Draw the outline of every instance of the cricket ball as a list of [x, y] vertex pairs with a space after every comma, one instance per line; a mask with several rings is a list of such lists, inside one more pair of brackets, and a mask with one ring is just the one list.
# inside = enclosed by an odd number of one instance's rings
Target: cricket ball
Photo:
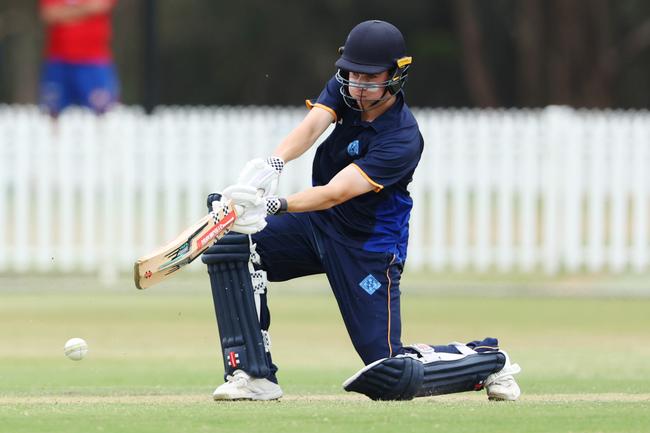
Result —
[[80, 338], [71, 338], [65, 343], [64, 348], [64, 352], [67, 357], [72, 360], [77, 361], [82, 360], [86, 355], [88, 351], [88, 345], [84, 339]]

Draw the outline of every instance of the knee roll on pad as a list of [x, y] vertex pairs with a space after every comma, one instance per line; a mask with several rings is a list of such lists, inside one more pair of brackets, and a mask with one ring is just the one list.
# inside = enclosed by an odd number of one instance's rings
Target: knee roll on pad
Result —
[[445, 356], [437, 360], [427, 360], [414, 354], [399, 355], [392, 358], [385, 358], [368, 365], [346, 381], [343, 385], [345, 390], [362, 393], [374, 400], [409, 400], [416, 397], [447, 394], [482, 389], [485, 380], [489, 375], [502, 369], [507, 358], [500, 352], [487, 352], [463, 355]]
[[368, 365], [342, 384], [345, 390], [364, 394], [373, 400], [410, 400], [416, 395], [423, 382], [424, 374], [424, 364], [410, 356], [399, 355], [395, 357], [381, 359]]
[[207, 264], [209, 273], [214, 305], [224, 358], [224, 369], [227, 376], [239, 368], [254, 377], [267, 377], [270, 373], [270, 366], [266, 355], [267, 347], [264, 331], [261, 331], [255, 292], [261, 292], [258, 281], [254, 290], [249, 263], [252, 254], [248, 235], [229, 234], [207, 250], [202, 257], [202, 261]]

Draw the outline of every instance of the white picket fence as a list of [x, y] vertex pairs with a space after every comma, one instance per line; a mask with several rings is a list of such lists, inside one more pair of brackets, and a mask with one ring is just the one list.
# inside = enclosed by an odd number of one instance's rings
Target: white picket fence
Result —
[[[650, 268], [650, 120], [649, 112], [581, 111], [551, 106], [544, 110], [414, 110], [425, 139], [425, 151], [411, 188], [415, 203], [410, 226], [409, 267], [436, 271], [521, 272], [647, 272]], [[138, 109], [122, 107], [100, 119], [81, 111], [69, 111], [55, 124], [32, 107], [1, 106], [0, 111], [0, 272], [26, 272], [73, 271], [98, 272], [107, 277], [130, 271], [134, 258], [170, 239], [205, 212], [204, 196], [231, 183], [245, 162], [252, 157], [267, 155], [305, 114], [300, 108], [167, 108], [147, 117]], [[281, 192], [290, 193], [309, 185], [313, 151], [289, 165], [282, 177]]]

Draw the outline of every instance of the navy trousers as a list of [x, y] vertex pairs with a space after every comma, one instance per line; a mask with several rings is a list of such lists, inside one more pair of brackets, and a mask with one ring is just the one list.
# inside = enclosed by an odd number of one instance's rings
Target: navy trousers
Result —
[[[349, 247], [326, 236], [310, 221], [309, 213], [288, 213], [269, 217], [267, 228], [251, 236], [261, 259], [261, 268], [267, 272], [268, 280], [274, 282], [284, 281], [303, 276], [325, 273], [335, 296], [344, 322], [354, 347], [365, 364], [402, 353], [399, 284], [403, 266], [392, 254], [371, 252]], [[270, 313], [267, 306], [263, 301], [260, 323], [263, 329], [268, 329], [270, 322]]]

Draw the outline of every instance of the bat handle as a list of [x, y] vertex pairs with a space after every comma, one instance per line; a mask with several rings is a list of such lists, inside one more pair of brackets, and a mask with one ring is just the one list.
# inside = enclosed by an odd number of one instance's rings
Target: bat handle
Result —
[[210, 193], [207, 197], [206, 203], [208, 210], [208, 212], [212, 211], [212, 202], [215, 201], [219, 201], [222, 197], [223, 196], [219, 193], [215, 192], [214, 193]]

